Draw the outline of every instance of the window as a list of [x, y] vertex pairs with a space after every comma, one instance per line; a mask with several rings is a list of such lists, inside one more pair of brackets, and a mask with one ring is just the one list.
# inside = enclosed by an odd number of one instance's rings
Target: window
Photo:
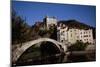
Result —
[[88, 35], [84, 35], [84, 37], [88, 37]]
[[91, 37], [91, 35], [88, 36]]
[[79, 36], [76, 37], [79, 38]]
[[63, 40], [60, 41], [63, 42]]
[[89, 33], [91, 32], [90, 30]]
[[62, 39], [65, 40], [65, 38]]
[[61, 35], [65, 36], [64, 35], [64, 31], [60, 33], [62, 34]]
[[72, 33], [71, 36], [72, 38]]
[[81, 37], [82, 39], [82, 36]]
[[76, 31], [75, 29], [74, 31]]

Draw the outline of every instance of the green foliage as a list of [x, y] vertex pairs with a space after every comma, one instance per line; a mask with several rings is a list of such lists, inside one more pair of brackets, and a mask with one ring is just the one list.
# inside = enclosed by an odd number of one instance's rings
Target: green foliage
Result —
[[39, 35], [42, 36], [43, 36], [49, 32], [46, 30], [39, 30]]
[[51, 34], [50, 38], [57, 40], [57, 29], [55, 25], [51, 30]]
[[28, 39], [29, 35], [28, 35], [30, 30], [30, 26], [27, 24], [26, 24], [25, 20], [24, 20], [19, 16], [16, 15], [14, 11], [12, 14], [12, 43], [20, 43], [24, 42]]
[[88, 44], [78, 41], [76, 43], [69, 47], [69, 51], [78, 51], [85, 50], [85, 49], [87, 45]]

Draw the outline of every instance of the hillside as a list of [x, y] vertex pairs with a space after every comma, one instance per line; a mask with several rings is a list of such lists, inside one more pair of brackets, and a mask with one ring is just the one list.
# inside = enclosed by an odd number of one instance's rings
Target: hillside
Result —
[[93, 27], [80, 22], [75, 20], [61, 20], [63, 21], [58, 21], [58, 25], [60, 23], [62, 23], [66, 25], [70, 28], [74, 28], [81, 29], [92, 29]]

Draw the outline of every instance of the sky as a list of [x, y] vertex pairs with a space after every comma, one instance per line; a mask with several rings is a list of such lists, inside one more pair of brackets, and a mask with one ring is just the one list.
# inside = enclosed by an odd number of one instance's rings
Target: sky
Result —
[[45, 16], [49, 16], [50, 17], [54, 16], [56, 17], [58, 21], [63, 20], [67, 20], [74, 19], [81, 22], [91, 26], [96, 27], [96, 6], [82, 5], [78, 5], [66, 4], [50, 3], [37, 2], [33, 2], [17, 1], [13, 1], [12, 3], [12, 7], [16, 12], [16, 13], [25, 19], [26, 17], [26, 22], [30, 25], [36, 24], [34, 23], [38, 21], [43, 21], [43, 19]]

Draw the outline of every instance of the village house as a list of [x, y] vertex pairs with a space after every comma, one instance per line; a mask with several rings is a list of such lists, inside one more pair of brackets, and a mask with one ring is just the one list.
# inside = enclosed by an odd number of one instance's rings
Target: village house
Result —
[[57, 26], [57, 37], [58, 41], [66, 44], [66, 43], [70, 43], [73, 44], [77, 42], [78, 41], [82, 41], [84, 43], [93, 43], [93, 38], [92, 29], [85, 30], [83, 29], [81, 29], [69, 28], [65, 25], [63, 24], [59, 24], [61, 25]]

